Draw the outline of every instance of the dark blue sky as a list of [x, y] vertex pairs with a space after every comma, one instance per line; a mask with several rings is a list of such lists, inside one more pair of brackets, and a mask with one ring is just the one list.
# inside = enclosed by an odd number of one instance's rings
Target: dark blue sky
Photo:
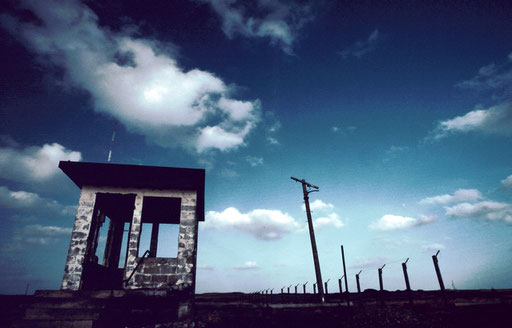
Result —
[[[22, 293], [28, 281], [34, 289], [59, 288], [79, 190], [57, 169], [58, 160], [106, 161], [112, 132], [117, 125], [112, 161], [118, 163], [207, 168], [206, 219], [200, 232], [198, 291], [251, 291], [313, 280], [314, 276], [299, 186], [288, 178], [293, 175], [321, 186], [321, 192], [312, 196], [321, 263], [325, 279], [339, 277], [339, 245], [344, 243], [352, 271], [367, 270], [363, 288], [377, 288], [376, 268], [409, 256], [412, 288], [436, 289], [430, 256], [441, 248], [440, 260], [446, 279], [461, 288], [510, 288], [512, 283], [507, 272], [511, 258], [510, 225], [512, 221], [512, 5], [509, 1], [231, 1], [225, 0], [181, 1], [77, 1], [7, 1], [0, 6], [0, 219], [0, 259], [1, 293]], [[403, 288], [399, 268], [389, 264], [389, 289]]]

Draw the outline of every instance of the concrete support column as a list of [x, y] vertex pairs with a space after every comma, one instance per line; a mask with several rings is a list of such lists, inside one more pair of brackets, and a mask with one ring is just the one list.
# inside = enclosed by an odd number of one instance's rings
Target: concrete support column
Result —
[[87, 249], [87, 243], [95, 210], [96, 193], [83, 187], [80, 197], [76, 216], [67, 257], [61, 289], [66, 290], [79, 290], [81, 286], [83, 268], [82, 265], [83, 265]]
[[[130, 234], [128, 240], [128, 249], [127, 256], [126, 265], [124, 273], [124, 279], [128, 279], [128, 278], [137, 265], [137, 261], [139, 244], [141, 228], [141, 221], [143, 202], [143, 194], [137, 194], [135, 198], [135, 202], [131, 224]], [[128, 284], [127, 288], [130, 288], [130, 284]]]
[[196, 255], [197, 241], [198, 223], [196, 219], [196, 192], [185, 192], [181, 200], [180, 223], [180, 227], [178, 245], [178, 272], [181, 276], [176, 285], [186, 284], [192, 287], [192, 291], [194, 290], [195, 276]]

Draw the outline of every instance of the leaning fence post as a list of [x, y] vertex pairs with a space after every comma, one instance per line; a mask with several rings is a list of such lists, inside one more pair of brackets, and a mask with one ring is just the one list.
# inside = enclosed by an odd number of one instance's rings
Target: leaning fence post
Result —
[[383, 291], [383, 283], [382, 274], [382, 270], [385, 266], [385, 264], [380, 268], [378, 269], [379, 281], [380, 292], [381, 291]]
[[440, 287], [441, 291], [445, 292], [445, 288], [440, 270], [439, 268], [438, 259], [437, 257], [440, 251], [439, 249], [436, 254], [432, 256], [433, 261], [437, 277]]
[[361, 293], [360, 285], [359, 276], [362, 271], [361, 269], [359, 273], [355, 275], [356, 279], [356, 281], [358, 293]]

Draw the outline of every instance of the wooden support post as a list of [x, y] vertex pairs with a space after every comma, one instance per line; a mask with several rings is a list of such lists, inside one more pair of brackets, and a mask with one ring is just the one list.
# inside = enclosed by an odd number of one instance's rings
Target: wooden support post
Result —
[[149, 256], [147, 257], [154, 258], [155, 258], [157, 253], [158, 238], [159, 232], [159, 223], [155, 222], [152, 225], [151, 237], [150, 244]]

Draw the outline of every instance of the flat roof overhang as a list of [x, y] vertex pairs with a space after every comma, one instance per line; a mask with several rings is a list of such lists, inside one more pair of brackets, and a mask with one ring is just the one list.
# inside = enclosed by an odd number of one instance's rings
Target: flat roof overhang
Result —
[[102, 187], [109, 187], [133, 189], [179, 190], [195, 190], [197, 193], [197, 217], [199, 221], [204, 221], [204, 201], [205, 169], [177, 168], [169, 167], [100, 163], [65, 161], [60, 161], [59, 167], [81, 190], [83, 186]]

